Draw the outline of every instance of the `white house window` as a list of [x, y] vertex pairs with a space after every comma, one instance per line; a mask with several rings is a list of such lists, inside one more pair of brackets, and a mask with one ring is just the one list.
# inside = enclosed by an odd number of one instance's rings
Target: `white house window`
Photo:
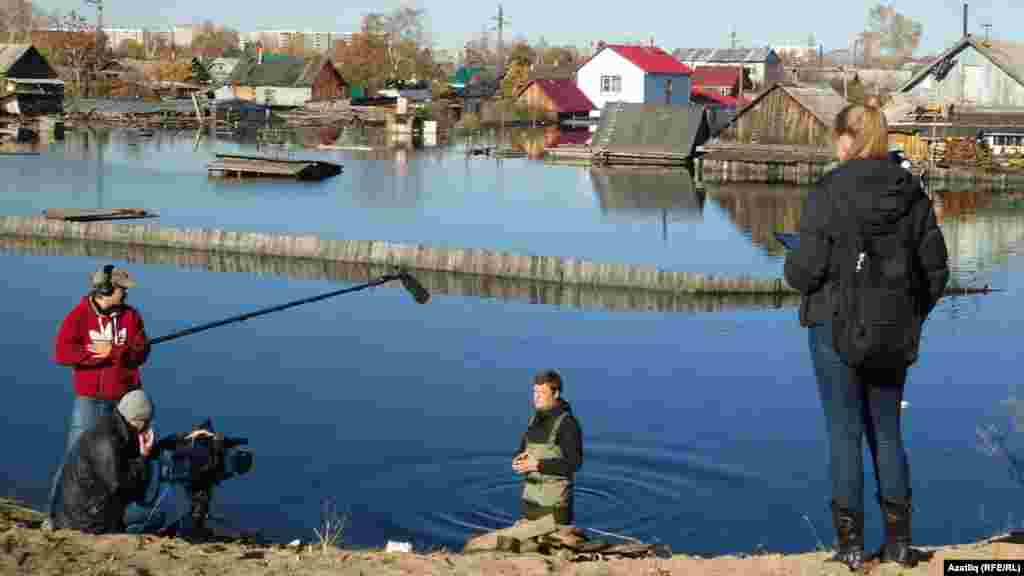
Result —
[[615, 94], [621, 92], [621, 76], [601, 76], [601, 92]]

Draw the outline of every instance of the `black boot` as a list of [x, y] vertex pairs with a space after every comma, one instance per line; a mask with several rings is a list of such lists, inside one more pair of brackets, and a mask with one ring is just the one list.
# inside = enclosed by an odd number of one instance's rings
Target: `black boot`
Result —
[[924, 554], [910, 546], [911, 542], [911, 502], [908, 496], [906, 503], [900, 503], [879, 499], [881, 509], [885, 526], [885, 542], [879, 553], [879, 559], [883, 562], [896, 562], [906, 567], [913, 567], [924, 558]]
[[828, 561], [845, 563], [851, 571], [859, 571], [863, 568], [864, 560], [864, 513], [856, 513], [840, 507], [834, 500], [831, 505], [832, 509], [833, 525], [836, 533], [837, 543], [837, 553]]

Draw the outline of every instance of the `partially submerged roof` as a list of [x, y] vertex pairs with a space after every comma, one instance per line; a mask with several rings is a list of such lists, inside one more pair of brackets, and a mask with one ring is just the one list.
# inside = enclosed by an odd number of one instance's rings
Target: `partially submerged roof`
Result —
[[1019, 84], [1024, 86], [1024, 44], [1009, 42], [981, 40], [969, 35], [963, 38], [944, 52], [930, 64], [917, 72], [900, 88], [901, 93], [911, 90], [928, 76], [939, 66], [945, 62], [954, 58], [967, 48], [971, 46]]
[[710, 132], [706, 110], [702, 105], [670, 106], [613, 102], [605, 105], [591, 145], [595, 149], [604, 149], [610, 151], [657, 153], [691, 156], [697, 147], [709, 138]]
[[581, 91], [573, 80], [565, 79], [537, 79], [531, 81], [520, 91], [520, 95], [534, 85], [538, 86], [551, 100], [558, 112], [564, 113], [581, 112], [587, 112], [596, 109], [590, 99]]
[[741, 63], [758, 63], [767, 61], [773, 50], [769, 47], [761, 47], [759, 48], [684, 48], [678, 49], [672, 54], [679, 60], [685, 62]]

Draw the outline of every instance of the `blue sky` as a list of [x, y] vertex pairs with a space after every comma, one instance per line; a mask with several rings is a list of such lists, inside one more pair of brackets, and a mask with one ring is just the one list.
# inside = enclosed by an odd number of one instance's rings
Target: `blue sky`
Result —
[[[534, 42], [542, 36], [551, 44], [585, 45], [592, 41], [646, 40], [653, 35], [657, 44], [665, 48], [727, 46], [734, 26], [740, 46], [804, 44], [811, 32], [827, 50], [848, 46], [851, 38], [864, 27], [869, 8], [876, 2], [814, 0], [738, 1], [731, 3], [670, 0], [640, 0], [635, 3], [608, 2], [602, 10], [600, 2], [576, 0], [508, 0], [504, 2], [508, 36], [523, 36]], [[176, 0], [168, 2], [105, 0], [105, 24], [124, 27], [156, 27], [210, 19], [244, 32], [262, 29], [306, 29], [343, 32], [356, 30], [362, 14], [369, 11], [385, 11], [399, 5], [398, 0], [369, 1], [293, 0], [285, 2], [262, 0]], [[456, 0], [418, 0], [417, 5], [428, 10], [431, 32], [438, 48], [457, 48], [481, 30], [497, 12], [497, 2]], [[919, 54], [937, 52], [958, 38], [962, 27], [962, 0], [894, 0], [891, 4], [901, 12], [923, 23], [924, 37]], [[1024, 30], [1010, 24], [1024, 21], [1024, 0], [971, 0], [970, 5], [970, 32], [984, 35], [983, 23], [993, 23], [992, 36], [999, 39], [1024, 41]], [[80, 9], [93, 20], [96, 11], [81, 0], [36, 0], [46, 10]]]

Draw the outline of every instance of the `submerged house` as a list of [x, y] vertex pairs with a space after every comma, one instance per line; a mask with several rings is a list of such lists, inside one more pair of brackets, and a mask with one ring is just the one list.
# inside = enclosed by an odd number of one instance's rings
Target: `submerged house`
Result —
[[63, 113], [64, 83], [53, 68], [34, 46], [27, 44], [0, 44], [0, 111], [7, 114], [18, 115], [37, 115], [58, 114]]
[[602, 44], [597, 52], [576, 70], [576, 84], [597, 108], [602, 109], [608, 102], [622, 102], [634, 104], [685, 106], [689, 104], [691, 84], [690, 80], [691, 70], [660, 48], [653, 46]]
[[274, 54], [264, 54], [260, 49], [256, 58], [238, 62], [226, 84], [214, 93], [217, 100], [241, 99], [279, 107], [299, 107], [310, 101], [348, 98], [348, 86], [328, 56], [318, 56], [308, 61], [290, 56]]
[[725, 129], [718, 136], [723, 142], [750, 143], [805, 146], [828, 148], [833, 144], [831, 132], [837, 115], [847, 104], [846, 100], [834, 90], [793, 84], [778, 83], [761, 93], [748, 104], [741, 108]]
[[531, 113], [536, 113], [549, 120], [561, 121], [575, 119], [587, 119], [595, 106], [590, 100], [577, 86], [573, 79], [542, 79], [530, 80], [520, 91], [518, 97], [518, 102], [527, 106]]

